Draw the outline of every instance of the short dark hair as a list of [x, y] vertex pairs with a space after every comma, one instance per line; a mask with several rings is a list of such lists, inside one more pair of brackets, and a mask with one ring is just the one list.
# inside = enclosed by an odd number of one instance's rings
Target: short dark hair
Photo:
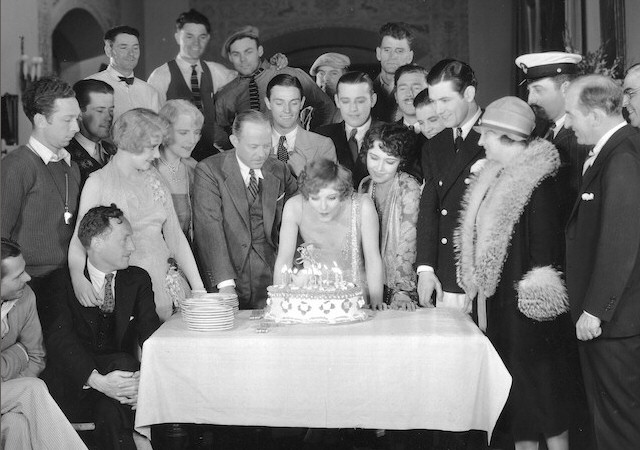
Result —
[[353, 187], [352, 174], [350, 170], [332, 160], [324, 158], [320, 158], [312, 161], [305, 166], [298, 178], [299, 191], [307, 201], [310, 195], [316, 194], [322, 189], [334, 183], [342, 201], [353, 193]]
[[367, 74], [363, 72], [355, 71], [351, 71], [343, 74], [339, 79], [336, 86], [336, 93], [338, 93], [340, 84], [359, 84], [364, 83], [368, 84], [371, 95], [374, 93], [373, 84], [371, 77]]
[[34, 115], [41, 114], [48, 118], [54, 110], [55, 100], [63, 98], [71, 98], [75, 97], [75, 92], [69, 84], [56, 76], [50, 75], [42, 78], [30, 84], [25, 91], [22, 97], [23, 111], [32, 124], [34, 123]]
[[140, 35], [138, 30], [130, 26], [125, 25], [121, 25], [112, 28], [106, 31], [104, 35], [104, 41], [109, 41], [107, 42], [113, 43], [119, 34], [127, 34], [132, 35], [139, 39]]
[[234, 120], [232, 127], [232, 134], [238, 137], [241, 133], [245, 123], [249, 122], [258, 124], [263, 123], [267, 125], [272, 126], [269, 120], [262, 112], [253, 110], [246, 110], [238, 114]]
[[211, 26], [208, 18], [201, 13], [196, 10], [192, 8], [189, 11], [181, 13], [178, 17], [176, 21], [176, 30], [181, 30], [186, 23], [200, 24], [204, 26], [208, 34], [211, 32]]
[[394, 86], [397, 86], [399, 78], [404, 74], [417, 73], [423, 75], [426, 82], [427, 76], [428, 78], [429, 71], [425, 68], [419, 65], [413, 63], [409, 63], [399, 67], [396, 71], [394, 75]]
[[390, 22], [383, 25], [379, 30], [380, 41], [386, 36], [388, 36], [398, 40], [406, 39], [408, 43], [410, 49], [415, 36], [412, 31], [410, 26], [406, 23], [402, 22]]
[[94, 237], [104, 234], [107, 230], [111, 231], [110, 219], [117, 219], [118, 223], [122, 223], [124, 216], [122, 211], [113, 203], [109, 206], [97, 206], [88, 210], [81, 220], [78, 229], [78, 237], [83, 246], [88, 250]]
[[477, 80], [474, 72], [470, 66], [466, 63], [458, 60], [450, 59], [444, 59], [435, 64], [431, 69], [427, 78], [427, 82], [430, 86], [445, 81], [452, 81], [454, 85], [455, 90], [461, 94], [463, 94], [467, 87], [471, 86], [477, 89]]
[[415, 96], [413, 103], [415, 108], [416, 108], [428, 105], [432, 103], [433, 103], [433, 101], [429, 96], [429, 92], [428, 88], [424, 88], [419, 94]]
[[271, 91], [274, 86], [294, 87], [298, 89], [300, 93], [301, 99], [304, 95], [302, 86], [298, 78], [292, 75], [282, 73], [275, 76], [270, 80], [267, 86], [266, 93], [266, 97], [270, 98]]
[[402, 170], [406, 167], [407, 161], [416, 143], [416, 136], [414, 132], [403, 125], [396, 123], [384, 123], [370, 128], [365, 135], [362, 147], [362, 153], [365, 158], [369, 150], [373, 148], [375, 141], [381, 142], [380, 148], [390, 156], [397, 157], [400, 161], [399, 169]]
[[90, 101], [89, 94], [92, 93], [109, 94], [113, 95], [114, 91], [113, 87], [104, 81], [93, 79], [85, 79], [77, 82], [73, 85], [73, 89], [81, 110], [85, 111], [86, 107]]
[[2, 237], [1, 239], [0, 254], [1, 252], [0, 265], [0, 276], [4, 276], [4, 266], [2, 263], [6, 259], [12, 257], [16, 257], [22, 254], [19, 244], [12, 240], [11, 239]]

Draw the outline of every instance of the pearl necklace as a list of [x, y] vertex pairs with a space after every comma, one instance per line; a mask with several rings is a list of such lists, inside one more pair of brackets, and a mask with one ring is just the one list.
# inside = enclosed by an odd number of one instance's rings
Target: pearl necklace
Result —
[[161, 157], [160, 156], [160, 161], [166, 166], [169, 171], [170, 175], [170, 181], [174, 183], [176, 183], [182, 181], [182, 180], [183, 179], [178, 176], [178, 172], [180, 168], [181, 162], [180, 158], [175, 166], [171, 165]]

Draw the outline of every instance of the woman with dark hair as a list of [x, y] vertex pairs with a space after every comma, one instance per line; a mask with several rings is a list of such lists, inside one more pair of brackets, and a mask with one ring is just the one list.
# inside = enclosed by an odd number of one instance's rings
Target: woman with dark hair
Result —
[[353, 193], [351, 171], [328, 159], [319, 159], [308, 164], [298, 177], [299, 194], [292, 198], [285, 204], [280, 232], [279, 247], [274, 270], [274, 283], [279, 283], [283, 266], [292, 267], [299, 234], [305, 244], [313, 248], [314, 258], [331, 269], [336, 264], [342, 271], [344, 280], [367, 288], [370, 306], [374, 309], [383, 309], [382, 263], [378, 247], [378, 221], [372, 201], [366, 196]]
[[381, 125], [370, 129], [365, 136], [363, 143], [363, 149], [369, 174], [360, 184], [359, 191], [371, 197], [377, 210], [380, 223], [380, 245], [385, 277], [384, 301], [394, 309], [415, 310], [417, 300], [415, 264], [416, 252], [416, 226], [418, 215], [420, 196], [420, 185], [417, 180], [405, 172], [414, 137], [412, 132], [402, 125], [394, 123]]
[[[122, 210], [132, 226], [135, 249], [130, 257], [130, 265], [139, 266], [148, 272], [152, 280], [157, 314], [163, 322], [173, 314], [175, 303], [180, 299], [178, 289], [184, 288], [171, 261], [176, 260], [193, 290], [205, 290], [190, 247], [181, 227], [173, 205], [171, 194], [158, 172], [153, 166], [153, 160], [159, 157], [159, 147], [169, 131], [169, 122], [149, 109], [136, 108], [121, 115], [115, 122], [112, 129], [112, 138], [118, 150], [108, 164], [90, 175], [86, 182], [81, 195], [77, 224], [79, 225], [84, 214], [92, 207], [114, 203]], [[85, 306], [99, 305], [101, 296], [84, 275], [86, 256], [86, 250], [78, 239], [77, 226], [69, 248], [69, 267], [75, 293], [79, 301]]]
[[563, 258], [563, 228], [557, 204], [556, 174], [560, 165], [558, 150], [548, 141], [529, 138], [535, 123], [534, 113], [524, 101], [515, 97], [505, 97], [490, 103], [476, 128], [482, 134], [478, 143], [486, 149], [487, 161], [472, 179], [463, 200], [459, 226], [454, 235], [457, 264], [457, 278], [469, 301], [477, 301], [478, 325], [487, 334], [514, 379], [508, 401], [497, 424], [495, 437], [506, 435], [516, 450], [537, 449], [539, 437], [544, 435], [548, 450], [567, 450], [570, 419], [574, 411], [572, 389], [575, 377], [571, 362], [573, 333], [566, 292], [559, 268]]

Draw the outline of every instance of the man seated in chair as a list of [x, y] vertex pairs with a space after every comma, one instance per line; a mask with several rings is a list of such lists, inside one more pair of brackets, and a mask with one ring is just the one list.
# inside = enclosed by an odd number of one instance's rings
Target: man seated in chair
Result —
[[132, 436], [139, 381], [139, 362], [137, 356], [137, 345], [141, 345], [161, 325], [156, 312], [150, 276], [143, 269], [129, 265], [129, 258], [134, 248], [131, 226], [120, 209], [113, 204], [91, 208], [82, 219], [77, 233], [88, 254], [85, 275], [102, 296], [103, 303], [97, 307], [83, 307], [75, 297], [68, 269], [61, 269], [51, 274], [49, 281], [49, 294], [39, 305], [48, 357], [48, 364], [42, 376], [54, 398], [71, 421], [95, 421], [96, 442], [104, 449], [136, 449]]

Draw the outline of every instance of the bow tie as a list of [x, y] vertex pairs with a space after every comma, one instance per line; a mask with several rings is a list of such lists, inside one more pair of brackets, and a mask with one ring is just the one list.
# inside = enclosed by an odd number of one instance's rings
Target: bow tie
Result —
[[134, 83], [134, 77], [127, 77], [119, 76], [119, 80], [126, 83], [126, 84], [131, 85]]

